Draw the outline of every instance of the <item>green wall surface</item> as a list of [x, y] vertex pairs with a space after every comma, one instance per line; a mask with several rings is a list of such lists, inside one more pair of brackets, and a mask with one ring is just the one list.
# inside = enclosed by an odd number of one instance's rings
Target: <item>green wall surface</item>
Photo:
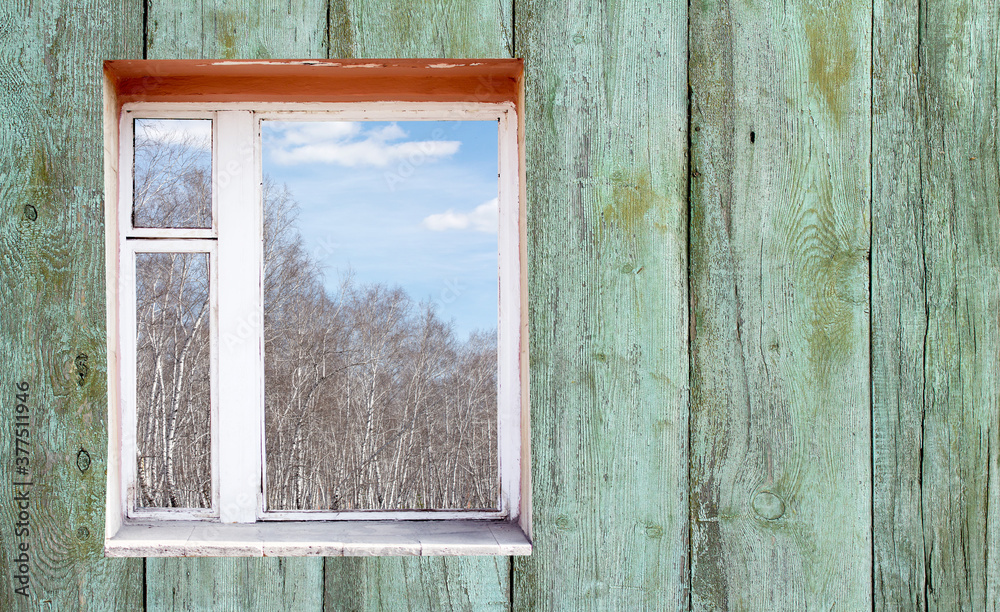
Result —
[[[1000, 127], [1000, 3], [996, 0], [565, 0], [11, 0], [0, 6], [0, 569], [0, 610], [996, 610], [1000, 605]], [[524, 57], [525, 65], [534, 554], [530, 557], [107, 559], [102, 556], [107, 445], [107, 412], [101, 62], [121, 58], [323, 58], [329, 57]], [[19, 595], [18, 515], [24, 488], [30, 489], [30, 587]], [[31, 437], [27, 456], [16, 450], [17, 384], [27, 382]], [[18, 474], [17, 456], [30, 457], [28, 474]]]

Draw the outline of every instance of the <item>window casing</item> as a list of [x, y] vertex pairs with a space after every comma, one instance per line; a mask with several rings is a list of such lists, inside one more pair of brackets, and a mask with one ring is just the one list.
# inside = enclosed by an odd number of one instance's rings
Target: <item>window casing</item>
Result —
[[[428, 554], [525, 554], [529, 552], [527, 442], [523, 207], [517, 100], [482, 101], [481, 93], [454, 100], [287, 101], [175, 101], [168, 96], [151, 101], [140, 99], [120, 103], [123, 79], [107, 78], [106, 139], [113, 143], [105, 159], [118, 183], [109, 186], [109, 334], [109, 450], [107, 555]], [[389, 511], [268, 510], [265, 503], [264, 376], [263, 338], [261, 122], [271, 119], [306, 121], [497, 120], [499, 133], [499, 298], [497, 396], [500, 500], [496, 511], [397, 510]], [[149, 253], [188, 253], [207, 258], [210, 291], [211, 449], [211, 502], [207, 508], [144, 507], [137, 499], [136, 318], [136, 257]], [[212, 224], [205, 228], [141, 228], [132, 222], [134, 120], [155, 119], [207, 119], [212, 121]], [[154, 75], [151, 91], [171, 80]]]

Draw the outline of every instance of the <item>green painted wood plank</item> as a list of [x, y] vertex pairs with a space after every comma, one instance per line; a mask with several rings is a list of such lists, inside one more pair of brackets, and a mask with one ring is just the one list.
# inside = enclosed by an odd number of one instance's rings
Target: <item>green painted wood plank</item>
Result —
[[510, 605], [509, 578], [509, 559], [505, 557], [474, 557], [459, 559], [441, 557], [425, 558], [409, 558], [401, 557], [373, 560], [360, 557], [327, 559], [326, 590], [326, 610], [374, 611], [391, 610], [423, 611], [427, 610], [498, 611], [508, 610]]
[[[2, 399], [0, 439], [0, 569], [0, 609], [115, 610], [141, 608], [141, 560], [111, 560], [103, 558], [106, 449], [106, 348], [104, 274], [102, 83], [101, 60], [141, 55], [141, 15], [137, 3], [116, 0], [38, 1], [4, 3], [0, 9], [0, 151], [0, 197], [4, 213], [0, 220], [0, 313], [0, 391]], [[29, 383], [30, 461], [26, 475], [15, 473], [15, 382]], [[33, 483], [29, 494], [30, 534], [17, 538], [18, 509], [12, 479], [25, 477]], [[16, 544], [29, 544], [29, 598], [15, 593]], [[83, 448], [89, 457], [86, 471], [78, 468], [77, 454]]]
[[871, 484], [868, 280], [870, 169], [870, 1], [789, 3], [697, 0], [691, 4], [691, 177], [692, 405], [691, 455], [692, 609], [859, 610], [871, 607]]
[[393, 1], [331, 0], [330, 33], [331, 57], [416, 57], [487, 58], [512, 56], [512, 0], [427, 0]]
[[[512, 8], [509, 0], [438, 1], [330, 0], [330, 50], [333, 57], [510, 57]], [[509, 560], [505, 558], [330, 558], [326, 559], [326, 610], [505, 610], [509, 605]]]
[[674, 610], [687, 608], [688, 545], [687, 456], [688, 407], [687, 188], [687, 7], [685, 2], [548, 3], [529, 0], [516, 4], [516, 53], [526, 61], [526, 118], [534, 539], [533, 556], [514, 560], [515, 609]]
[[[325, 57], [327, 52], [326, 19], [328, 9], [324, 0], [263, 1], [189, 0], [149, 0], [147, 55], [151, 59], [174, 58], [308, 58]], [[148, 559], [146, 567], [147, 603], [150, 609], [289, 610], [319, 609], [323, 604], [323, 558], [285, 559]]]
[[871, 277], [873, 409], [873, 494], [874, 606], [876, 610], [923, 610], [925, 605], [925, 555], [920, 482], [924, 385], [923, 358], [926, 325], [923, 242], [923, 204], [921, 198], [921, 170], [922, 124], [918, 91], [919, 0], [904, 2], [874, 1], [873, 60], [873, 94], [872, 233]]
[[[301, 557], [296, 558], [151, 558], [147, 560], [147, 610], [223, 611], [242, 612], [258, 610], [272, 612], [303, 612], [323, 610], [323, 565], [319, 559]], [[167, 579], [151, 579], [155, 575], [164, 575]]]
[[998, 53], [1000, 49], [1000, 5], [994, 2], [925, 0], [921, 3], [919, 72], [922, 130], [921, 182], [925, 304], [927, 324], [924, 346], [923, 441], [920, 477], [927, 608], [931, 610], [995, 610], [1000, 602], [1000, 578], [997, 567], [1000, 550], [1000, 506], [997, 502], [1000, 419], [1000, 318], [1000, 219], [997, 204], [1000, 199], [1000, 169], [998, 165]]
[[327, 0], [148, 0], [147, 33], [147, 58], [154, 59], [223, 58], [322, 58], [327, 56]]

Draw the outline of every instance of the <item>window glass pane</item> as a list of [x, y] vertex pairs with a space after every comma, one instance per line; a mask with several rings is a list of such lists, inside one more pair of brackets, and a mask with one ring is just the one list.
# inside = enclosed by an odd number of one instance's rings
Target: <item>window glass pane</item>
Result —
[[211, 188], [212, 166], [212, 119], [135, 119], [134, 124], [134, 143], [133, 226], [139, 228], [212, 228], [212, 192]]
[[264, 186], [264, 288], [266, 499], [269, 510], [498, 509], [499, 491], [497, 435], [497, 167], [497, 121], [402, 122], [262, 122], [262, 126]]
[[211, 405], [209, 273], [208, 255], [203, 253], [141, 253], [136, 255], [137, 336], [137, 480], [138, 484], [137, 507], [211, 508]]

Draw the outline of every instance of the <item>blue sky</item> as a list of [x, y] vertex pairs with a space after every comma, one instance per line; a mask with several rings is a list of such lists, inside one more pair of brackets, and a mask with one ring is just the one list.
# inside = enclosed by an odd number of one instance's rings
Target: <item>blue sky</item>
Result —
[[417, 301], [433, 300], [442, 319], [453, 321], [459, 340], [475, 329], [495, 329], [497, 318], [497, 149], [498, 125], [496, 121], [320, 122], [262, 122], [263, 172], [277, 184], [286, 184], [300, 206], [299, 229], [309, 251], [317, 255], [325, 270], [327, 288], [334, 291], [341, 273], [350, 269], [358, 283], [380, 282], [401, 286]]

